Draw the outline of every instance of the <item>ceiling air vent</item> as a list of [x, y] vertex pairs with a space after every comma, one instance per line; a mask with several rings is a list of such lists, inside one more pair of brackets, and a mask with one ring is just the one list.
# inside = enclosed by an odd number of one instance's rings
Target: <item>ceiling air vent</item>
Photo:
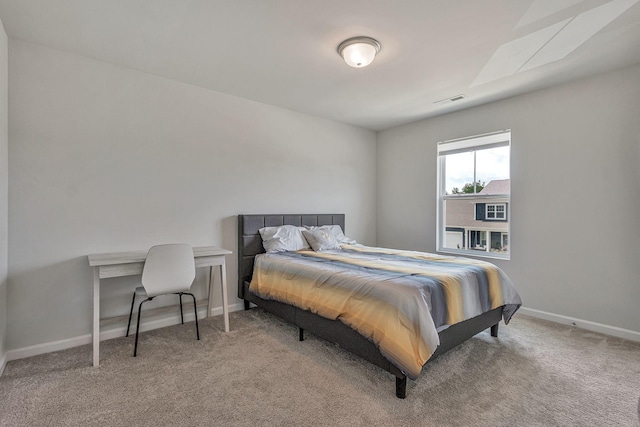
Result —
[[466, 98], [466, 96], [462, 94], [460, 94], [455, 96], [437, 101], [434, 102], [434, 104], [444, 104], [458, 101], [462, 100]]

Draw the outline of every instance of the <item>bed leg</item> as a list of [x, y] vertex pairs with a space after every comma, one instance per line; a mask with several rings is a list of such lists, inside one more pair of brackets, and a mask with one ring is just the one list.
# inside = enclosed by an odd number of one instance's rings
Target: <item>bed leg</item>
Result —
[[491, 326], [491, 336], [495, 337], [499, 337], [498, 336], [499, 323], [494, 324], [496, 325]]
[[304, 341], [304, 330], [303, 328], [299, 328], [299, 341]]
[[406, 398], [407, 378], [404, 374], [402, 377], [396, 377], [396, 397], [402, 399]]
[[250, 309], [250, 302], [248, 300], [244, 300], [244, 310], [246, 311]]

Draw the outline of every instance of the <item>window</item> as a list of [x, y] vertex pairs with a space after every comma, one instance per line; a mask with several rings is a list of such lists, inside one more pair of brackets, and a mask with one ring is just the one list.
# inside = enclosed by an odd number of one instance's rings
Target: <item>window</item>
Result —
[[510, 154], [511, 134], [509, 130], [500, 132], [438, 143], [438, 192], [437, 247], [438, 251], [467, 255], [485, 256], [509, 259], [510, 179]]
[[486, 214], [485, 218], [488, 220], [506, 220], [506, 204], [486, 204]]

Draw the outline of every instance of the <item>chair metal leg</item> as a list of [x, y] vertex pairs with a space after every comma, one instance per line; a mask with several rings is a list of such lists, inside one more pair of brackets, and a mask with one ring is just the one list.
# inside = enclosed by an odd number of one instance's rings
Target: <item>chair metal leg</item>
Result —
[[197, 340], [200, 340], [199, 333], [198, 318], [197, 311], [196, 298], [194, 294], [188, 293], [184, 293], [192, 296], [194, 304], [194, 311], [196, 328], [197, 336]]
[[150, 301], [154, 298], [152, 297], [142, 301], [139, 306], [138, 312], [137, 323], [135, 341], [133, 358], [137, 356], [137, 354], [138, 338], [140, 326], [141, 309], [143, 304], [148, 301]]
[[128, 337], [130, 329], [130, 326], [132, 317], [133, 307], [134, 309], [135, 297], [136, 295], [134, 291], [133, 295], [132, 300], [129, 317], [127, 329], [126, 333], [126, 337]]
[[183, 309], [182, 301], [182, 297], [183, 293], [178, 293], [180, 300], [180, 307], [181, 319], [181, 323], [184, 324]]

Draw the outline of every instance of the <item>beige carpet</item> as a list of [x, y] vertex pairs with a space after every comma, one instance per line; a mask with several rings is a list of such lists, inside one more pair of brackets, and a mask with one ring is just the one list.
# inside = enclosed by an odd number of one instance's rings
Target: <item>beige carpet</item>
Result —
[[231, 314], [231, 333], [223, 334], [221, 317], [201, 321], [202, 340], [196, 342], [193, 323], [142, 333], [138, 358], [132, 358], [133, 337], [102, 342], [101, 367], [91, 368], [91, 345], [10, 362], [0, 380], [0, 425], [5, 426], [162, 426], [166, 425], [369, 426], [377, 425], [432, 426], [640, 426], [638, 407], [640, 395], [640, 344], [517, 315], [509, 326], [501, 326], [498, 340], [483, 332], [426, 367], [418, 381], [409, 381], [407, 400], [395, 399], [393, 376], [311, 335], [303, 342], [298, 342], [296, 329], [259, 309]]

